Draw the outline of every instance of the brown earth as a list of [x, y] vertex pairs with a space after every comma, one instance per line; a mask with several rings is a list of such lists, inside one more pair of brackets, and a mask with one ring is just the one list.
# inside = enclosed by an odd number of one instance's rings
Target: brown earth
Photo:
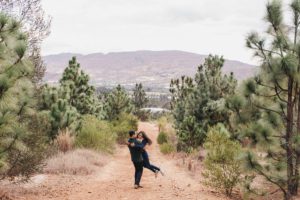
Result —
[[167, 156], [161, 154], [155, 140], [159, 131], [155, 124], [147, 123], [140, 123], [138, 128], [148, 133], [151, 138], [153, 138], [154, 144], [148, 150], [151, 162], [161, 167], [166, 176], [159, 176], [155, 178], [154, 174], [148, 170], [144, 170], [141, 184], [144, 188], [137, 190], [133, 189], [133, 177], [134, 169], [130, 159], [128, 148], [125, 146], [118, 148], [116, 153], [112, 157], [109, 162], [94, 175], [84, 176], [58, 175], [38, 175], [33, 178], [31, 182], [15, 187], [13, 191], [13, 199], [22, 200], [48, 200], [52, 199], [67, 200], [130, 200], [143, 200], [170, 199], [174, 200], [178, 199], [203, 200], [228, 199], [224, 195], [212, 191], [201, 184], [199, 180], [192, 177], [189, 172], [176, 165], [176, 161]]

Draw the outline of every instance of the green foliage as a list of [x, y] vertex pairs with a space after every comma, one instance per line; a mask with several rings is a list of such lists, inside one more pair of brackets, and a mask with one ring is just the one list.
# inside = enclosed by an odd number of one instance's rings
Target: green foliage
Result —
[[164, 132], [160, 132], [157, 137], [157, 143], [160, 144], [160, 145], [168, 142], [168, 135]]
[[103, 152], [111, 153], [113, 152], [116, 140], [116, 136], [110, 123], [106, 121], [101, 121], [94, 116], [90, 115], [87, 115], [83, 117], [82, 127], [77, 135], [76, 140], [75, 142], [76, 146], [81, 147], [92, 149]]
[[121, 85], [119, 85], [111, 91], [104, 100], [105, 104], [106, 102], [104, 109], [106, 113], [106, 118], [109, 120], [118, 120], [118, 119], [122, 112], [123, 113], [130, 113], [132, 110], [131, 100], [128, 95], [124, 88], [121, 87]]
[[95, 89], [89, 85], [89, 78], [80, 68], [80, 66], [77, 62], [75, 57], [70, 60], [68, 68], [67, 66], [60, 81], [60, 86], [56, 87], [51, 87], [46, 85], [42, 88], [42, 92], [40, 105], [40, 109], [48, 112], [52, 127], [48, 133], [51, 139], [55, 139], [57, 135], [59, 130], [63, 130], [67, 128], [72, 132], [78, 131], [81, 125], [81, 115], [88, 114], [94, 115], [100, 119], [103, 119], [105, 114], [101, 102], [96, 98]]
[[148, 99], [146, 96], [146, 93], [144, 89], [143, 88], [142, 83], [138, 83], [140, 84], [136, 84], [134, 89], [133, 92], [132, 103], [134, 107], [134, 113], [137, 117], [143, 121], [145, 121], [148, 117], [150, 113], [146, 111], [140, 109], [144, 107], [145, 107], [149, 100]]
[[184, 76], [180, 79], [172, 80], [171, 83], [170, 91], [172, 95], [171, 105], [172, 109], [172, 113], [175, 120], [175, 126], [179, 140], [183, 143], [190, 147], [196, 147], [204, 142], [209, 125], [210, 126], [220, 123], [229, 124], [228, 117], [230, 112], [226, 106], [226, 99], [235, 93], [235, 89], [238, 82], [234, 79], [233, 74], [227, 75], [223, 75], [221, 71], [225, 60], [221, 57], [210, 55], [207, 59], [206, 57], [204, 64], [199, 66], [196, 74], [194, 78]]
[[47, 112], [51, 123], [51, 128], [47, 132], [51, 139], [55, 139], [57, 135], [59, 130], [63, 130], [67, 128], [73, 132], [77, 131], [80, 127], [80, 115], [74, 107], [69, 104], [69, 99], [68, 90], [62, 87], [57, 88], [55, 87], [49, 87], [48, 85], [44, 85], [42, 92], [42, 97], [41, 108], [46, 114]]
[[205, 158], [204, 163], [205, 169], [203, 173], [204, 178], [206, 184], [215, 188], [220, 189], [225, 191], [226, 195], [231, 196], [233, 188], [240, 182], [241, 170], [241, 161], [239, 159], [241, 152], [241, 147], [239, 143], [234, 141], [230, 141], [230, 134], [223, 125], [219, 124], [216, 127], [210, 128], [205, 142], [204, 147], [207, 151], [207, 155]]
[[45, 136], [39, 123], [40, 118], [35, 109], [36, 103], [34, 99], [34, 87], [31, 78], [33, 71], [33, 66], [26, 56], [27, 41], [23, 34], [19, 31], [20, 27], [19, 23], [13, 20], [6, 15], [0, 14], [0, 23], [1, 27], [0, 32], [0, 92], [0, 135], [1, 139], [0, 144], [0, 175], [2, 178], [7, 177], [12, 177], [20, 175], [26, 179], [40, 168], [41, 162], [45, 154]]
[[128, 131], [131, 130], [137, 130], [138, 126], [138, 119], [133, 115], [131, 114], [123, 113], [119, 115], [119, 119], [117, 120], [112, 121], [113, 127], [113, 131], [117, 136], [117, 140], [119, 144], [125, 144], [127, 141], [128, 135]]
[[141, 108], [145, 107], [149, 100], [148, 99], [146, 95], [146, 93], [144, 89], [143, 90], [143, 86], [142, 83], [138, 83], [140, 84], [136, 84], [135, 87], [133, 91], [133, 95], [132, 102], [135, 108], [135, 110], [141, 109]]
[[67, 128], [74, 132], [78, 130], [80, 127], [80, 115], [74, 107], [70, 106], [67, 100], [61, 99], [59, 99], [57, 103], [52, 105], [50, 112], [50, 116], [51, 122], [52, 127], [51, 138], [54, 139], [58, 133], [58, 130], [63, 130]]
[[174, 144], [168, 143], [164, 143], [160, 145], [160, 151], [164, 154], [168, 154], [172, 153], [176, 151], [176, 148], [172, 145]]
[[69, 61], [69, 65], [64, 71], [64, 72], [60, 81], [61, 87], [62, 87], [68, 90], [68, 94], [69, 98], [68, 100], [70, 105], [76, 109], [81, 115], [88, 114], [98, 115], [101, 109], [101, 107], [96, 97], [94, 87], [89, 85], [89, 76], [83, 72], [80, 68], [80, 64], [76, 62], [76, 57], [74, 57]]
[[[232, 119], [232, 128], [241, 140], [245, 139], [250, 139], [251, 145], [256, 146], [259, 151], [265, 155], [262, 159], [257, 155], [257, 151], [249, 149], [249, 153], [245, 157], [246, 166], [258, 175], [262, 176], [268, 181], [278, 187], [283, 194], [285, 199], [290, 199], [297, 194], [300, 178], [299, 174], [300, 162], [300, 155], [296, 148], [299, 144], [297, 139], [300, 132], [300, 89], [299, 85], [300, 81], [300, 67], [299, 63], [300, 57], [299, 29], [300, 15], [300, 0], [291, 0], [290, 9], [291, 13], [287, 14], [283, 14], [283, 6], [281, 1], [273, 0], [268, 3], [266, 7], [266, 20], [268, 27], [267, 32], [261, 35], [255, 32], [249, 34], [246, 41], [247, 46], [253, 51], [255, 56], [261, 61], [260, 71], [255, 77], [248, 80], [242, 85], [241, 94], [237, 97], [231, 98], [227, 103], [228, 108], [232, 110], [235, 114]], [[284, 16], [289, 16], [292, 20], [283, 20]], [[288, 25], [286, 22], [292, 22]]]

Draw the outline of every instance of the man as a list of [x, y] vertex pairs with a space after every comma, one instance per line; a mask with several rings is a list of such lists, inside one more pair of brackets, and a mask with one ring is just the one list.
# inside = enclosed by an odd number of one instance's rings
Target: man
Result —
[[141, 178], [143, 173], [143, 164], [142, 151], [144, 146], [136, 141], [135, 132], [136, 131], [131, 130], [129, 132], [128, 147], [131, 155], [131, 159], [134, 165], [135, 169], [135, 179], [134, 188], [136, 189], [141, 188], [140, 183]]

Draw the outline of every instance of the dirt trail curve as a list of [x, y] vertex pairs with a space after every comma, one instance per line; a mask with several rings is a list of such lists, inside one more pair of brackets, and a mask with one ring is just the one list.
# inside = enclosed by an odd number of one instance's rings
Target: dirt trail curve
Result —
[[[73, 200], [147, 200], [167, 199], [194, 200], [206, 200], [223, 199], [224, 197], [218, 195], [210, 192], [202, 185], [198, 181], [193, 179], [185, 170], [176, 166], [174, 161], [164, 156], [159, 152], [159, 148], [156, 143], [156, 139], [158, 132], [157, 126], [154, 124], [141, 122], [139, 125], [139, 130], [144, 130], [153, 140], [154, 144], [148, 148], [151, 162], [161, 167], [165, 173], [165, 177], [160, 175], [156, 179], [153, 173], [146, 169], [145, 168], [141, 183], [144, 188], [136, 190], [133, 189], [133, 175], [134, 169], [130, 159], [128, 148], [125, 146], [119, 149], [108, 164], [100, 170], [96, 175], [77, 178], [68, 177], [61, 180], [60, 181], [56, 180], [56, 185], [48, 186], [44, 184], [42, 191], [32, 192], [20, 199], [41, 199], [46, 200], [50, 199]], [[52, 177], [53, 179], [57, 179], [57, 177]], [[51, 179], [50, 175], [47, 179]]]

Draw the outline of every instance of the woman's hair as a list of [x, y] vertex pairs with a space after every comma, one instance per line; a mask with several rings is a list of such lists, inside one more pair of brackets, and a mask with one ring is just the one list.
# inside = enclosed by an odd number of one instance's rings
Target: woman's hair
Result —
[[147, 135], [144, 131], [141, 131], [137, 134], [140, 135], [141, 133], [142, 136], [150, 146], [152, 143], [152, 141]]

